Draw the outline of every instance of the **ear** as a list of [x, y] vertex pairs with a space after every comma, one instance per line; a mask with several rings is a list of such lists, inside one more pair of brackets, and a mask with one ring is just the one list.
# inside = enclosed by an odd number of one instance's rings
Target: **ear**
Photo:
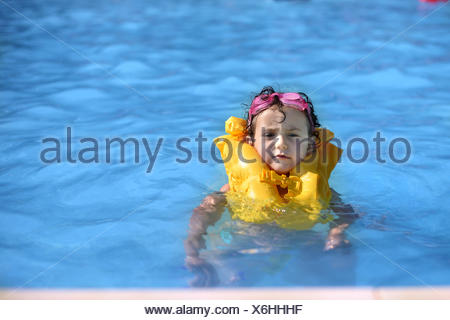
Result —
[[246, 135], [244, 139], [245, 143], [249, 144], [249, 145], [253, 146], [253, 140], [250, 135]]
[[311, 154], [315, 149], [316, 147], [316, 137], [314, 136], [309, 136], [308, 141], [307, 151], [307, 155]]

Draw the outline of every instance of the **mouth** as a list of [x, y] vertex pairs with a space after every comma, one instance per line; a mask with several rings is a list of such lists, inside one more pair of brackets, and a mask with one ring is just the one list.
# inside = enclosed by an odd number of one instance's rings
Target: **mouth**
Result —
[[283, 154], [278, 154], [280, 155], [276, 155], [275, 158], [280, 159], [289, 159], [291, 158]]

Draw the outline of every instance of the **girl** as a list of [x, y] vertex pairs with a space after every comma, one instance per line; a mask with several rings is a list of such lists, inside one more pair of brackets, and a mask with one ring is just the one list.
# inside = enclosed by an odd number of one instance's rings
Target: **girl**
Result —
[[[199, 250], [205, 247], [204, 236], [208, 227], [216, 223], [220, 218], [227, 203], [233, 218], [252, 223], [276, 223], [282, 228], [302, 230], [310, 228], [319, 222], [330, 222], [330, 229], [324, 247], [325, 251], [349, 244], [344, 235], [344, 231], [356, 217], [351, 206], [343, 205], [338, 193], [329, 187], [328, 179], [341, 154], [342, 150], [330, 143], [333, 135], [330, 131], [321, 128], [311, 102], [304, 93], [283, 93], [275, 92], [272, 87], [265, 87], [253, 100], [250, 107], [247, 120], [231, 117], [226, 123], [226, 131], [230, 134], [214, 140], [221, 153], [229, 180], [220, 190], [207, 196], [199, 206], [195, 209], [190, 221], [188, 237], [185, 243], [187, 268], [200, 272], [204, 277], [198, 279], [196, 285], [212, 285], [217, 281], [215, 272], [211, 265], [199, 257]], [[323, 213], [328, 207], [338, 214], [339, 218]]]

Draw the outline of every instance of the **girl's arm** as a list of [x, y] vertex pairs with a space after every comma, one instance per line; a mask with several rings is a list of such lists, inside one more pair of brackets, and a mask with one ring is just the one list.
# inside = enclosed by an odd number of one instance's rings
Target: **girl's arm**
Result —
[[202, 276], [196, 278], [192, 284], [196, 286], [207, 286], [214, 285], [217, 281], [215, 271], [213, 267], [205, 261], [199, 257], [200, 250], [206, 247], [204, 236], [208, 227], [215, 224], [220, 219], [226, 204], [225, 194], [229, 189], [228, 183], [221, 188], [219, 192], [214, 192], [206, 196], [200, 205], [194, 209], [190, 220], [188, 236], [184, 243], [186, 255], [185, 264], [191, 270], [196, 271]]
[[228, 191], [228, 184], [222, 187], [219, 192], [213, 192], [205, 197], [200, 205], [194, 209], [190, 220], [188, 236], [187, 240], [185, 242], [185, 247], [187, 256], [196, 257], [198, 256], [200, 249], [205, 248], [205, 243], [203, 235], [206, 235], [206, 231], [208, 227], [215, 224], [221, 217], [226, 203], [225, 192]]
[[335, 190], [331, 189], [332, 193], [332, 198], [330, 202], [330, 208], [338, 215], [338, 219], [336, 219], [330, 222], [330, 228], [325, 245], [324, 250], [328, 251], [340, 246], [349, 245], [350, 243], [345, 236], [345, 230], [359, 217], [351, 205], [344, 204], [340, 196]]

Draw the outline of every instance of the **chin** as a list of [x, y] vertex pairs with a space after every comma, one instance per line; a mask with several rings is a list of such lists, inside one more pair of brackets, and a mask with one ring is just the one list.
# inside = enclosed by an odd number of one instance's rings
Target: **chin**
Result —
[[280, 174], [286, 174], [290, 172], [291, 170], [291, 168], [281, 167], [279, 167], [275, 165], [275, 166], [270, 167], [277, 173]]

